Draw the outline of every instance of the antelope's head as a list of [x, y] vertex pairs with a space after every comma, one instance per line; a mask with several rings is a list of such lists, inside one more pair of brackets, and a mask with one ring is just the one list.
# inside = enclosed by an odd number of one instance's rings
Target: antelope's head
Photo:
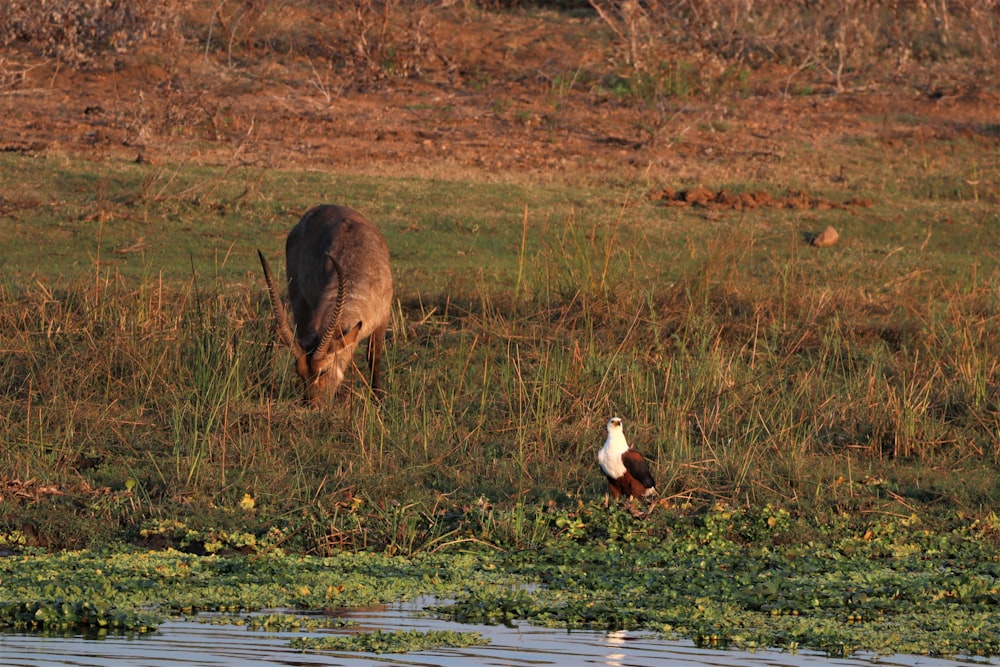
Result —
[[327, 253], [337, 277], [336, 285], [330, 280], [322, 294], [321, 301], [327, 303], [335, 299], [335, 307], [322, 328], [316, 345], [310, 349], [304, 348], [294, 334], [289, 324], [284, 305], [280, 297], [267, 261], [262, 252], [258, 250], [276, 320], [279, 339], [290, 348], [295, 360], [296, 373], [303, 380], [305, 388], [305, 401], [316, 407], [334, 395], [344, 379], [344, 364], [339, 357], [343, 354], [350, 354], [357, 343], [362, 327], [362, 321], [345, 331], [340, 321], [344, 303], [345, 281], [339, 264], [332, 254]]

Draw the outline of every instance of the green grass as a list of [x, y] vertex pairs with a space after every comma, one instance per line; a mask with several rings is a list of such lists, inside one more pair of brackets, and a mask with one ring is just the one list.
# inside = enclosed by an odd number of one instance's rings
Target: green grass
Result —
[[[720, 498], [740, 504], [772, 503], [803, 512], [861, 502], [843, 495], [843, 480], [885, 479], [887, 507], [960, 507], [974, 514], [995, 506], [1000, 494], [994, 481], [1000, 443], [998, 305], [1000, 226], [995, 207], [963, 197], [941, 198], [917, 181], [868, 207], [713, 212], [660, 206], [637, 187], [526, 185], [140, 165], [1, 156], [0, 179], [6, 216], [0, 291], [0, 411], [3, 470], [38, 498], [0, 500], [0, 532], [19, 531], [37, 545], [70, 546], [132, 538], [152, 519], [179, 519], [197, 528], [218, 519], [218, 511], [251, 494], [263, 515], [298, 524], [301, 548], [392, 545], [404, 552], [420, 548], [411, 520], [432, 508], [599, 498], [605, 487], [593, 461], [609, 415], [623, 415], [631, 442], [651, 456], [663, 492], [697, 508]], [[348, 399], [326, 411], [305, 410], [287, 351], [274, 345], [268, 302], [254, 252], [259, 246], [280, 266], [284, 235], [308, 205], [347, 201], [378, 223], [391, 245], [397, 289], [386, 364], [389, 398], [380, 408], [369, 400], [357, 373]], [[842, 242], [827, 251], [808, 247], [802, 237], [829, 224], [839, 228]], [[344, 525], [329, 524], [331, 508], [350, 497], [363, 499], [368, 525], [344, 511]], [[833, 187], [809, 194], [846, 202], [846, 193]], [[64, 496], [38, 490], [56, 484]]]

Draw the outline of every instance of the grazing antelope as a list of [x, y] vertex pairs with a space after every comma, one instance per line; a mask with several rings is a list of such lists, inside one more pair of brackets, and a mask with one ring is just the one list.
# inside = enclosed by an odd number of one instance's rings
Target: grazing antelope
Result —
[[389, 322], [393, 289], [388, 246], [380, 231], [358, 212], [345, 206], [321, 205], [309, 210], [289, 233], [286, 242], [286, 268], [288, 284], [288, 298], [296, 325], [293, 333], [268, 264], [262, 252], [258, 251], [274, 311], [279, 339], [290, 347], [295, 358], [296, 372], [305, 384], [305, 401], [317, 407], [335, 395], [344, 378], [346, 369], [359, 342], [368, 337], [367, 358], [371, 373], [371, 387], [377, 398], [385, 395], [381, 383], [380, 365], [386, 330]]

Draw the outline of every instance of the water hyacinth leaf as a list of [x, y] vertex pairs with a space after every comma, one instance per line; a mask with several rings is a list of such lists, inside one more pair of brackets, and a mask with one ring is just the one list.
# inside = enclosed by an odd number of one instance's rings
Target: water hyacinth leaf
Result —
[[403, 653], [442, 648], [459, 648], [488, 645], [491, 640], [475, 632], [463, 632], [430, 630], [425, 632], [396, 630], [391, 632], [378, 631], [331, 637], [307, 637], [291, 639], [290, 644], [293, 648], [315, 651], [346, 651], [376, 653]]

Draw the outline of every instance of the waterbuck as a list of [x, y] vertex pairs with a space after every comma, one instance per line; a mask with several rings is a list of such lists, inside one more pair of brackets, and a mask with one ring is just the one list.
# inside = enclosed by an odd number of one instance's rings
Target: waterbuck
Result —
[[308, 210], [290, 232], [286, 241], [286, 264], [288, 295], [295, 323], [293, 333], [268, 264], [262, 252], [258, 251], [274, 311], [279, 339], [290, 347], [295, 358], [296, 372], [305, 384], [305, 401], [317, 407], [334, 396], [344, 379], [347, 367], [359, 342], [368, 337], [367, 357], [371, 375], [371, 387], [377, 398], [384, 395], [380, 374], [380, 362], [390, 315], [393, 288], [388, 245], [379, 230], [357, 211], [345, 206], [321, 205]]

